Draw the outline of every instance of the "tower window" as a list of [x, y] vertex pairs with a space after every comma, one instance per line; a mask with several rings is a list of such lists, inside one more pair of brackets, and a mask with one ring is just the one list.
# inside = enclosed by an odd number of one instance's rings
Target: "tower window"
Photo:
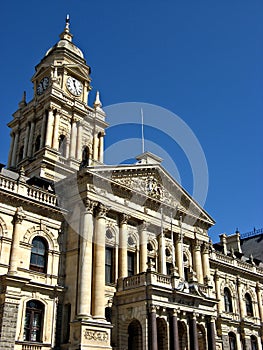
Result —
[[43, 325], [44, 307], [44, 305], [40, 302], [36, 300], [29, 300], [26, 305], [26, 309], [24, 325], [24, 340], [34, 342], [41, 342]]
[[47, 252], [48, 248], [46, 240], [43, 238], [38, 236], [33, 239], [32, 244], [31, 254], [30, 265], [30, 269], [36, 271], [42, 272], [46, 272], [47, 264]]
[[35, 152], [37, 152], [40, 148], [41, 139], [41, 135], [38, 135], [35, 142]]
[[59, 152], [60, 152], [62, 157], [66, 157], [66, 139], [65, 135], [60, 135], [59, 138]]

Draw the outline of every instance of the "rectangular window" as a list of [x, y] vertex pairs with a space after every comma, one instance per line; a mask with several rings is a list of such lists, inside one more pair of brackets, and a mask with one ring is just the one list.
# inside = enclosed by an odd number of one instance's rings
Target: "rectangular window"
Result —
[[135, 253], [133, 252], [128, 252], [127, 256], [128, 260], [128, 276], [131, 276], [135, 274]]
[[114, 251], [112, 247], [106, 247], [105, 252], [105, 282], [106, 284], [110, 284], [114, 283]]

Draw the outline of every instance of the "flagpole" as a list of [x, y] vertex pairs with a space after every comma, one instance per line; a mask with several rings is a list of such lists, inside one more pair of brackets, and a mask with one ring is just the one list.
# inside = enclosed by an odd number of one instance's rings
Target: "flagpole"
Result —
[[141, 107], [141, 125], [142, 141], [142, 152], [143, 154], [145, 150], [144, 139], [144, 121], [143, 110]]

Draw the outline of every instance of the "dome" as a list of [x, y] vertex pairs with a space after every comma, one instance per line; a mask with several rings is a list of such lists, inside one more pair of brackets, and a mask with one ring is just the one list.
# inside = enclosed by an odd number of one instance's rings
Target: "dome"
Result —
[[61, 40], [46, 52], [45, 56], [49, 55], [51, 52], [57, 48], [65, 48], [72, 52], [78, 56], [80, 56], [83, 60], [84, 58], [84, 56], [81, 50], [71, 42], [65, 39], [63, 39]]
[[72, 41], [73, 35], [70, 33], [69, 28], [69, 15], [67, 15], [66, 21], [66, 25], [64, 30], [60, 35], [60, 39], [62, 39], [46, 52], [45, 57], [51, 53], [54, 50], [58, 48], [64, 48], [70, 51], [76, 55], [84, 59], [84, 56], [81, 50], [76, 46], [72, 43]]

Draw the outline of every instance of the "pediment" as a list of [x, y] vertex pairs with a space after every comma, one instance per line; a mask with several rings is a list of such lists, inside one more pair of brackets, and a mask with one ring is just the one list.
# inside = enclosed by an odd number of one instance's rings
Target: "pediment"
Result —
[[167, 208], [167, 211], [171, 210], [175, 211], [175, 208], [182, 213], [189, 214], [194, 217], [199, 218], [199, 220], [204, 221], [209, 225], [213, 225], [215, 222], [206, 212], [182, 187], [160, 164], [145, 164], [143, 165], [123, 165], [115, 167], [111, 167], [105, 166], [100, 168], [96, 167], [93, 171], [101, 176], [105, 179], [111, 181], [112, 185], [119, 189], [113, 192], [115, 195], [122, 196], [126, 195], [129, 200], [140, 196], [145, 198], [144, 205], [147, 206], [158, 209], [161, 205]]

